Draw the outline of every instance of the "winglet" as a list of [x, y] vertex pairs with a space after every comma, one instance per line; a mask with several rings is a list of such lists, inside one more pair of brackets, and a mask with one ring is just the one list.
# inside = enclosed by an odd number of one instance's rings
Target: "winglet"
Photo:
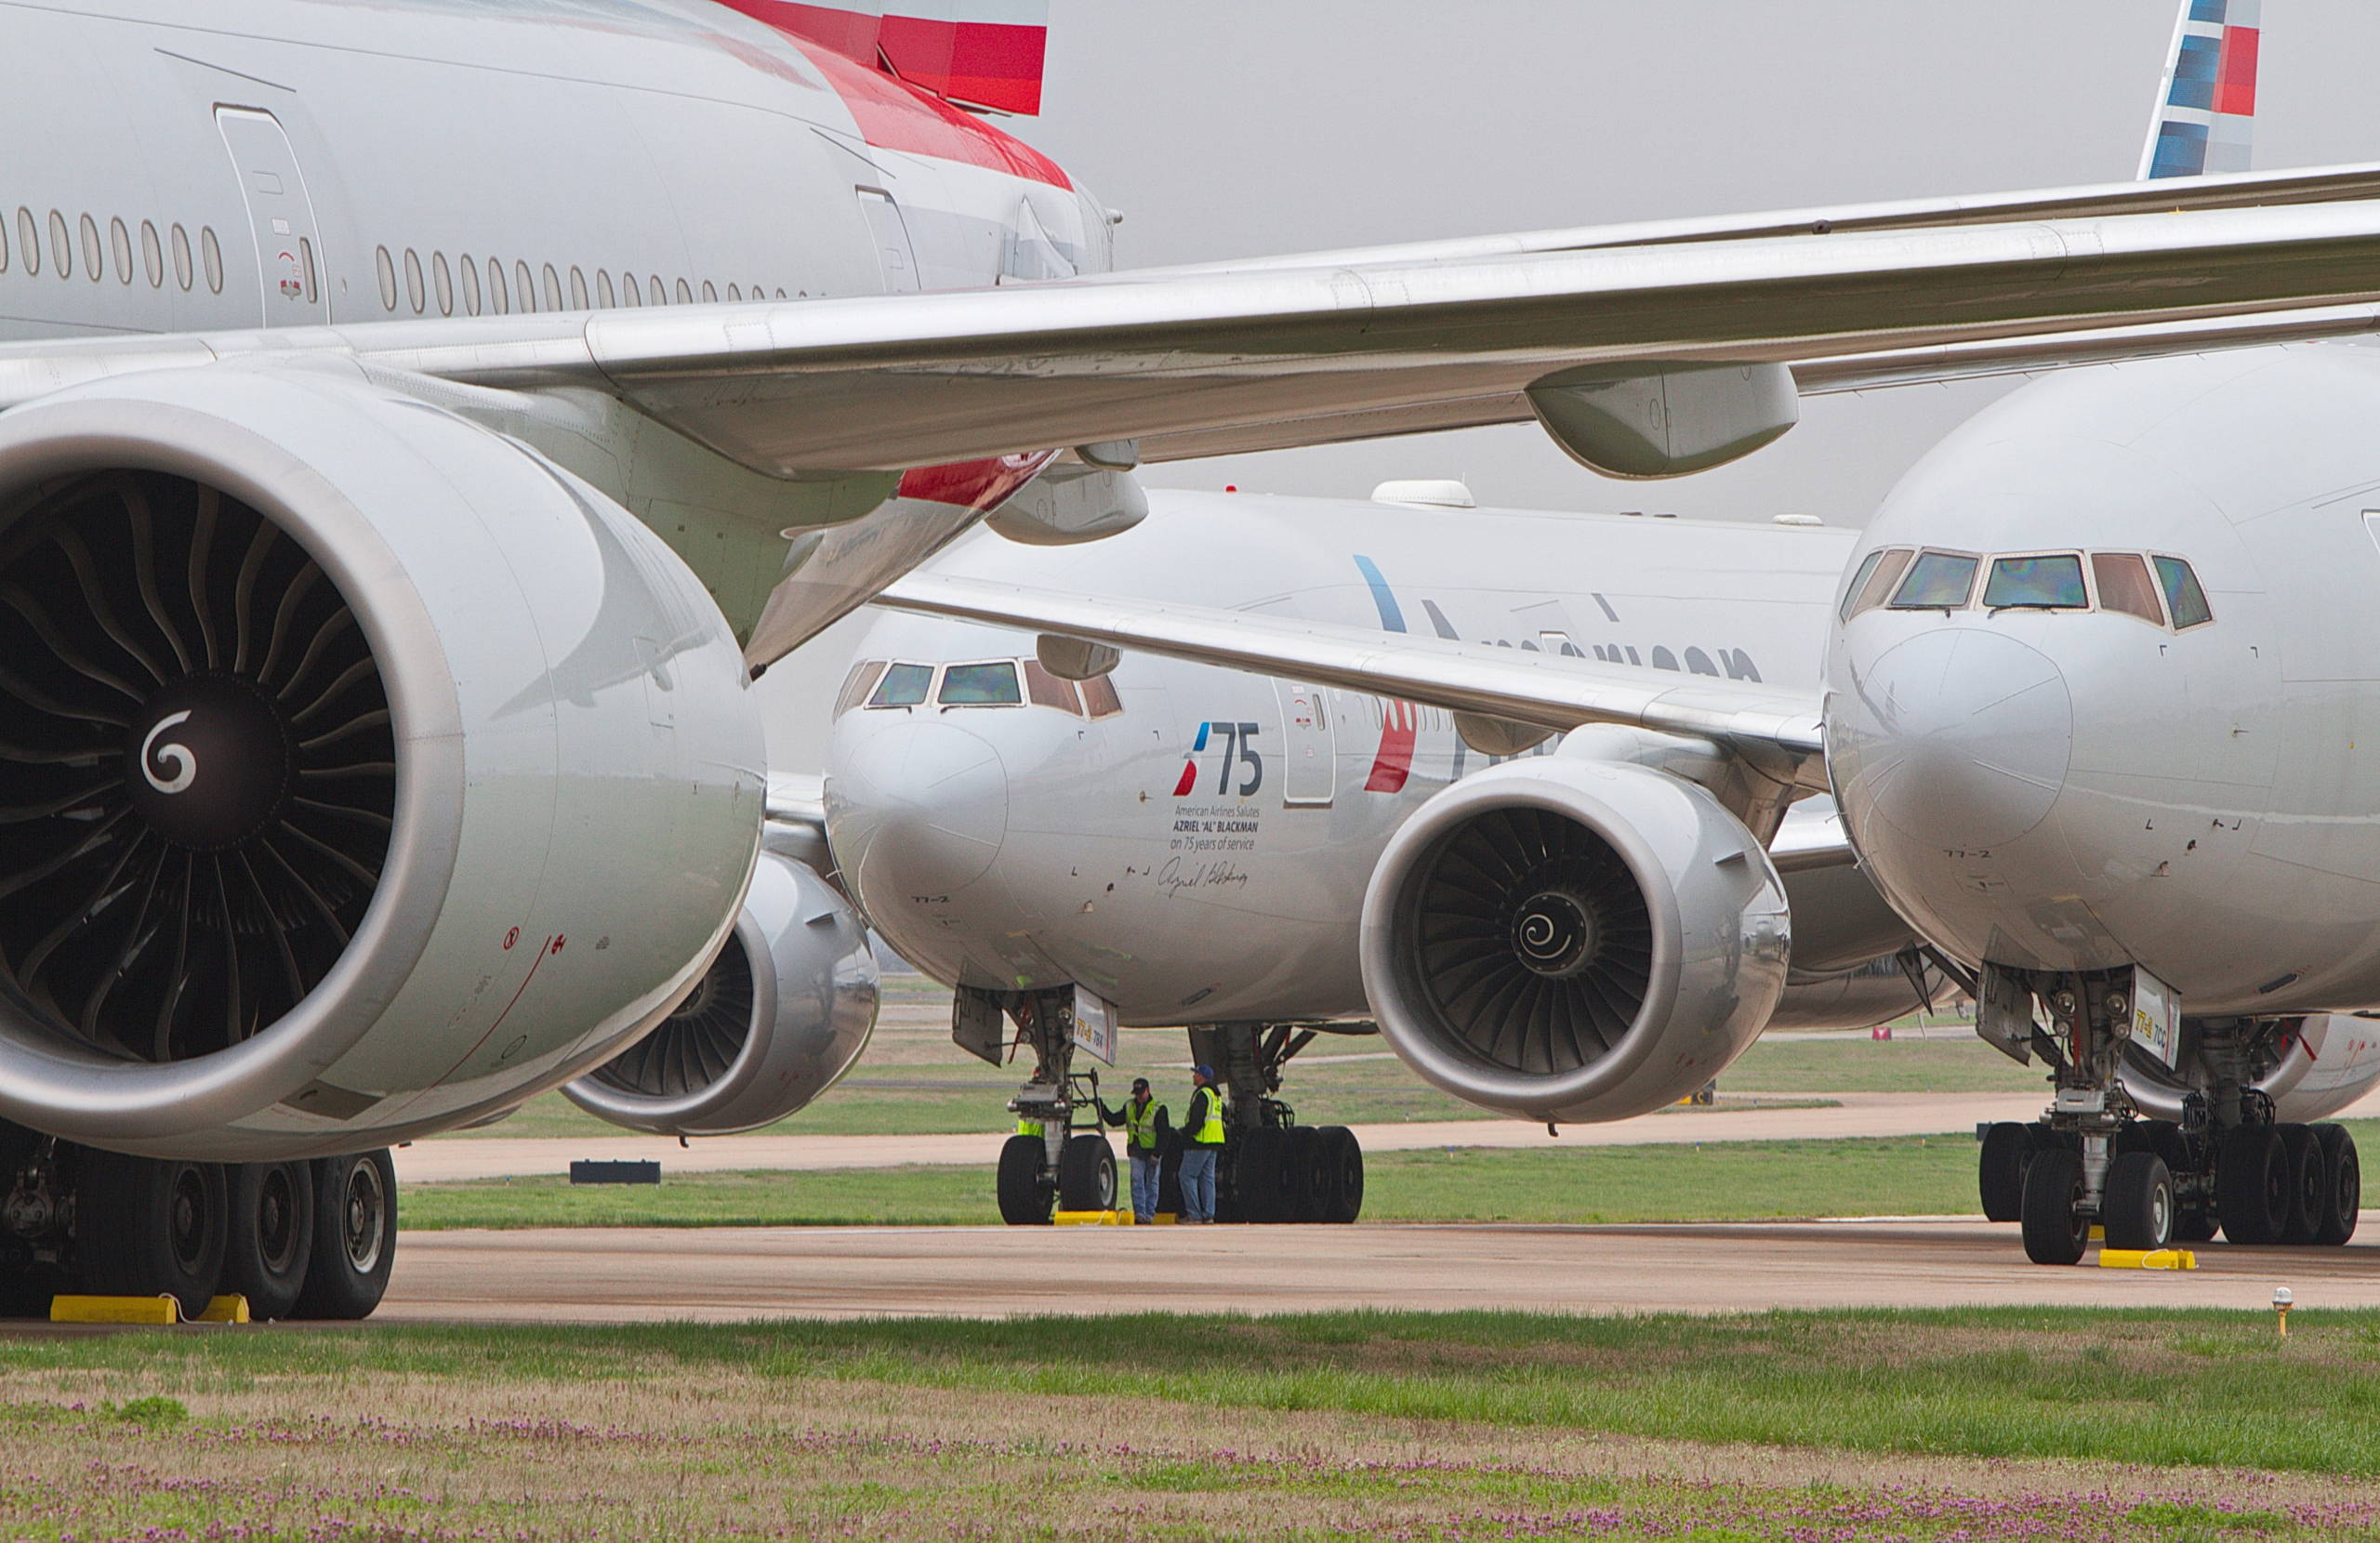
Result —
[[2261, 0], [2181, 0], [2180, 14], [2138, 173], [2140, 181], [2250, 170], [2261, 33]]

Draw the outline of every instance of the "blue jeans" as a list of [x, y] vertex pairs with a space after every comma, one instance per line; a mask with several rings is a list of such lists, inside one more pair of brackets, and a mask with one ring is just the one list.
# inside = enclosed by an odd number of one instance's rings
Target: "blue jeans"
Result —
[[1184, 1220], [1210, 1222], [1214, 1218], [1217, 1151], [1216, 1147], [1193, 1144], [1184, 1149], [1180, 1173]]
[[1156, 1214], [1160, 1185], [1160, 1156], [1157, 1153], [1133, 1150], [1130, 1155], [1130, 1171], [1131, 1206], [1136, 1222], [1148, 1223]]

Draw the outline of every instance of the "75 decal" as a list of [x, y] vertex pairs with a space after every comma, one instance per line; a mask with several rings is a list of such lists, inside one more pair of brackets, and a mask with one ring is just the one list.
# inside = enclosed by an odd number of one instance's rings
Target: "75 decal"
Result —
[[1211, 745], [1219, 741], [1221, 751], [1213, 791], [1218, 796], [1244, 798], [1253, 796], [1261, 786], [1263, 773], [1263, 757], [1252, 745], [1261, 729], [1256, 722], [1209, 721], [1201, 724], [1172, 794], [1177, 798], [1194, 795], [1200, 777], [1199, 757], [1208, 753]]

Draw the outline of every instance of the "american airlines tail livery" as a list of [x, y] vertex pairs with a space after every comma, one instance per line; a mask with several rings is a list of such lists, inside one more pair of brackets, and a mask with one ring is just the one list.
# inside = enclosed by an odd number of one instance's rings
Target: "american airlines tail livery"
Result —
[[[749, 678], [989, 514], [1025, 541], [1063, 545], [1130, 523], [1144, 459], [1527, 418], [1584, 461], [1629, 475], [1671, 475], [1749, 453], [1792, 428], [1800, 391], [2362, 328], [2380, 288], [2380, 169], [2244, 175], [1521, 236], [1163, 272], [1115, 272], [1105, 206], [982, 112], [1036, 105], [1043, 18], [1029, 0], [840, 7], [762, 0], [70, 1], [0, 5], [0, 1137], [6, 1137], [5, 1285], [205, 1297], [228, 1282], [268, 1314], [368, 1312], [392, 1257], [388, 1143], [496, 1116], [534, 1093], [603, 1071], [615, 1111], [651, 1128], [720, 1128], [815, 1093], [864, 1037], [875, 989], [848, 905], [774, 833]], [[764, 1053], [759, 1024], [801, 1039], [800, 1053]]]
[[[1254, 1130], [1279, 1128], [1281, 1064], [1318, 1029], [1376, 1027], [1418, 1075], [1485, 1107], [1549, 1123], [1643, 1114], [1712, 1076], [1772, 1021], [1856, 1023], [1902, 1011], [1941, 974], [1975, 997], [1978, 1033], [2052, 1084], [2042, 1121], [1994, 1127], [1980, 1153], [1979, 1198], [2041, 1263], [2074, 1263], [2096, 1225], [2114, 1246], [2155, 1248], [2173, 1239], [2340, 1245], [2356, 1227], [2360, 1162], [2345, 1128], [2319, 1123], [2380, 1081], [2380, 906], [2360, 727], [2380, 692], [2367, 591], [2380, 583], [2380, 472], [2368, 449], [2380, 353], [2339, 345], [2229, 351], [2077, 371], [2018, 391], [1928, 455], [1864, 532], [1472, 510], [1461, 487], [1389, 485], [1384, 508], [1170, 493], [1130, 534], [1034, 568], [987, 539], [895, 583], [839, 710], [826, 811], [836, 855], [872, 917], [904, 950], [960, 988], [960, 1013], [1005, 1010], [1051, 1075], [1020, 1094], [1063, 1109], [1076, 1018], [1191, 1023]], [[2153, 170], [2252, 106], [2254, 42], [2241, 7], [2190, 0], [2151, 138]], [[1251, 1140], [1236, 1178], [1261, 1213], [1329, 1217], [1359, 1168], [1310, 1135]], [[1002, 1195], [1012, 1220], [1041, 1220], [1069, 1168]]]

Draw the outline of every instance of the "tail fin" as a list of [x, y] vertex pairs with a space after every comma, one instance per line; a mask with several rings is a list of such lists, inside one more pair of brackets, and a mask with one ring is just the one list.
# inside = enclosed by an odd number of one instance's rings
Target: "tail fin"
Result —
[[2249, 170], [2254, 118], [2262, 0], [2182, 0], [2180, 19], [2138, 174], [2141, 180]]
[[757, 5], [731, 0], [740, 9], [953, 102], [1025, 115], [1038, 112], [1046, 46], [1047, 0], [833, 0], [826, 5], [771, 0]]

